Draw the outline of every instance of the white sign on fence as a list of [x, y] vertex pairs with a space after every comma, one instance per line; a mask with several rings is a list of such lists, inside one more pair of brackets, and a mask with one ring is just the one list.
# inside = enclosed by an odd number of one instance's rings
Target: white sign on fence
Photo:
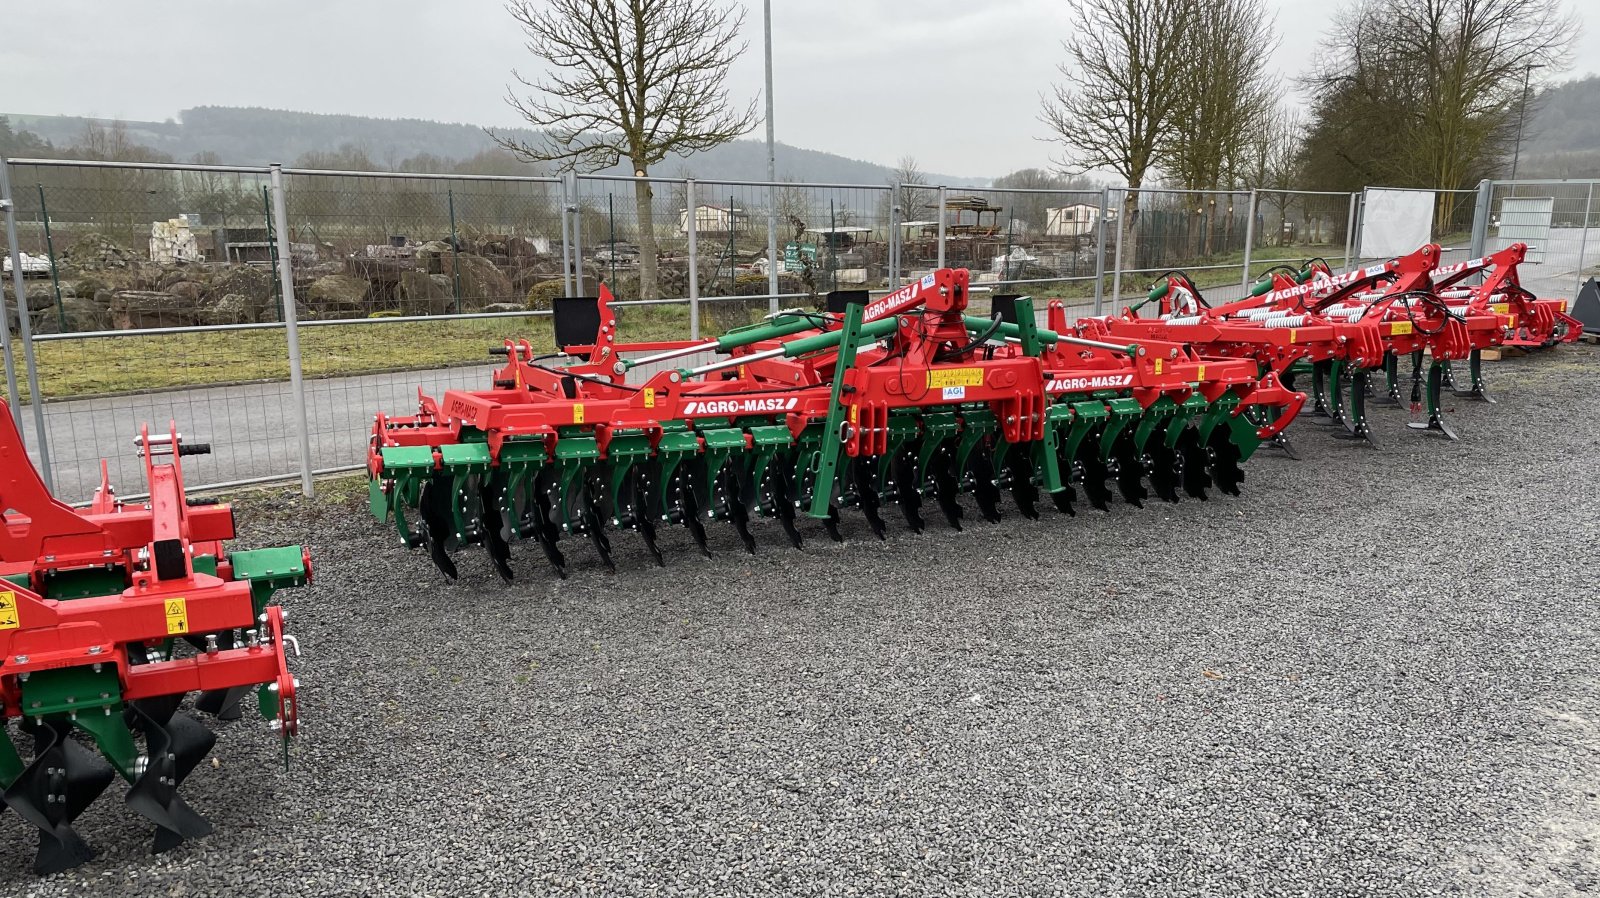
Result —
[[1436, 193], [1430, 190], [1424, 191], [1368, 188], [1364, 192], [1364, 202], [1359, 236], [1358, 255], [1363, 258], [1389, 258], [1413, 252], [1431, 240]]
[[1498, 220], [1497, 241], [1498, 249], [1517, 242], [1528, 244], [1525, 262], [1536, 264], [1544, 262], [1544, 248], [1549, 240], [1553, 213], [1554, 197], [1506, 197], [1502, 201]]

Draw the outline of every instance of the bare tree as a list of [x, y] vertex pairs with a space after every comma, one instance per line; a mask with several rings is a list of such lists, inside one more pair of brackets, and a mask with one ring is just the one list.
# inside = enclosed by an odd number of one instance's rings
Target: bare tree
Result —
[[544, 77], [533, 80], [513, 71], [516, 81], [534, 92], [520, 97], [515, 87], [508, 91], [508, 103], [533, 126], [545, 130], [544, 139], [533, 144], [495, 134], [496, 141], [523, 158], [593, 171], [628, 160], [634, 172], [640, 251], [640, 293], [643, 298], [657, 297], [657, 248], [649, 174], [651, 167], [672, 156], [713, 148], [751, 130], [759, 120], [754, 99], [742, 109], [732, 102], [726, 82], [730, 67], [747, 46], [737, 39], [744, 19], [743, 7], [724, 8], [712, 0], [510, 0], [506, 7], [527, 37], [526, 49], [550, 69]]
[[1252, 140], [1275, 110], [1279, 93], [1276, 81], [1265, 70], [1276, 42], [1273, 20], [1261, 0], [1203, 0], [1195, 4], [1195, 20], [1189, 57], [1180, 74], [1181, 101], [1174, 106], [1171, 125], [1157, 150], [1161, 167], [1185, 189], [1230, 188]]
[[902, 209], [903, 220], [913, 220], [922, 218], [922, 214], [919, 210], [933, 202], [936, 193], [926, 187], [927, 182], [925, 174], [921, 170], [915, 157], [907, 155], [900, 158], [891, 176], [890, 183], [897, 188], [894, 202]]
[[[1072, 36], [1063, 43], [1069, 60], [1058, 68], [1065, 79], [1045, 98], [1041, 118], [1066, 150], [1066, 169], [1080, 173], [1093, 169], [1106, 169], [1123, 177], [1130, 188], [1139, 189], [1159, 162], [1160, 147], [1184, 94], [1183, 71], [1194, 62], [1190, 42], [1196, 21], [1195, 0], [1071, 0], [1075, 21]], [[1129, 190], [1122, 219], [1129, 240], [1136, 227], [1137, 194]]]
[[[1348, 12], [1325, 42], [1315, 72], [1305, 81], [1316, 97], [1305, 159], [1319, 186], [1351, 190], [1372, 183], [1456, 189], [1470, 188], [1478, 179], [1495, 175], [1511, 149], [1526, 76], [1535, 69], [1551, 74], [1568, 64], [1577, 30], [1575, 17], [1564, 4], [1545, 0], [1363, 0]], [[1450, 221], [1455, 199], [1446, 193], [1438, 207], [1440, 224]]]

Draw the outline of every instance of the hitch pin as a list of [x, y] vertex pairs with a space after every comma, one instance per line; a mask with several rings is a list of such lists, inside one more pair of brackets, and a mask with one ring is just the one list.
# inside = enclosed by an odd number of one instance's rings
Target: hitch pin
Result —
[[288, 634], [280, 634], [280, 639], [285, 643], [293, 647], [294, 657], [300, 657], [301, 653], [297, 638]]

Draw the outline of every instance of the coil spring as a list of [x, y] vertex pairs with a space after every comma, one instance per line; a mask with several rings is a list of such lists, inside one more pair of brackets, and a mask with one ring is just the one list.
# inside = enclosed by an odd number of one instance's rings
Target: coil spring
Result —
[[1263, 326], [1267, 328], [1296, 328], [1304, 326], [1307, 318], [1307, 315], [1290, 315], [1277, 318], [1268, 319], [1262, 322]]

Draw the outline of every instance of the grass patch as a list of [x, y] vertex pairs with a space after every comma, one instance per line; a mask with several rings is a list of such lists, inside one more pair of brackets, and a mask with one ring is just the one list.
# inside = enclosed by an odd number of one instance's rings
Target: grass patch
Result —
[[[49, 399], [256, 381], [279, 381], [289, 379], [286, 334], [280, 330], [248, 330], [125, 337], [105, 337], [43, 341], [35, 345], [42, 394]], [[513, 318], [390, 323], [376, 322], [336, 326], [302, 327], [299, 332], [304, 376], [315, 378], [402, 370], [423, 370], [465, 363], [488, 362], [487, 349], [508, 339], [528, 339], [537, 350], [554, 352], [552, 323], [548, 317]], [[690, 333], [688, 308], [681, 305], [618, 308], [619, 329], [625, 341], [687, 340]], [[766, 309], [748, 311], [745, 303], [721, 302], [702, 305], [701, 335], [710, 337], [759, 317]], [[26, 382], [18, 385], [26, 402]]]

